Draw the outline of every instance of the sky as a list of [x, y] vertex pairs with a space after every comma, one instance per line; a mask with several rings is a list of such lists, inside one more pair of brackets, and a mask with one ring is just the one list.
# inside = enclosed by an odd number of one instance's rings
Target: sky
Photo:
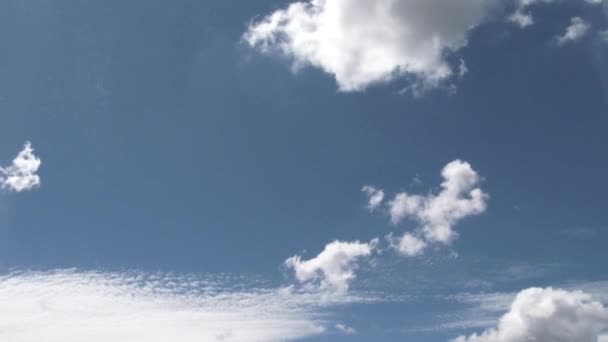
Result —
[[0, 340], [20, 342], [123, 341], [317, 341], [608, 342], [608, 181], [608, 2], [600, 0], [428, 0], [84, 1], [8, 0], [0, 3], [0, 258]]

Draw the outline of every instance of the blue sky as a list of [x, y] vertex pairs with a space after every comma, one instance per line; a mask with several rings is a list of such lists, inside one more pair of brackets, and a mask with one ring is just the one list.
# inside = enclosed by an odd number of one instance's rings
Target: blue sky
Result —
[[[311, 1], [178, 1], [115, 2], [5, 1], [0, 4], [0, 185], [0, 338], [9, 341], [82, 341], [178, 340], [447, 341], [462, 336], [460, 342], [562, 341], [548, 333], [574, 322], [578, 328], [561, 334], [564, 341], [589, 342], [608, 330], [607, 238], [608, 146], [608, 3], [599, 0], [547, 1], [468, 0], [451, 4], [438, 0]], [[538, 302], [550, 303], [555, 310], [537, 312]], [[514, 328], [513, 316], [530, 324]], [[558, 321], [570, 312], [578, 312], [569, 322]]]

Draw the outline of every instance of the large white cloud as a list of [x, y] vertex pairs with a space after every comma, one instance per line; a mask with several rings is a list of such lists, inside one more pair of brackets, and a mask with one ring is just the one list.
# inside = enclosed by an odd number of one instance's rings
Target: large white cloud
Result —
[[6, 167], [0, 167], [0, 185], [3, 189], [7, 189], [18, 192], [31, 189], [40, 185], [40, 177], [36, 174], [41, 164], [41, 160], [34, 155], [34, 151], [30, 143], [26, 142], [23, 148], [14, 159], [10, 165]]
[[0, 341], [44, 342], [120, 342], [143, 341], [150, 342], [181, 341], [268, 341], [291, 340], [315, 335], [336, 324], [329, 322], [326, 310], [339, 302], [326, 303], [318, 294], [293, 292], [283, 288], [259, 288], [254, 284], [243, 284], [241, 279], [237, 285], [222, 277], [171, 276], [163, 274], [58, 271], [41, 273], [18, 273], [0, 277]]
[[466, 46], [469, 31], [484, 21], [497, 0], [462, 0], [456, 1], [434, 0], [312, 0], [295, 2], [251, 24], [244, 36], [244, 40], [251, 46], [268, 53], [277, 52], [293, 60], [295, 66], [311, 65], [317, 67], [334, 76], [341, 91], [355, 91], [364, 89], [372, 84], [386, 82], [398, 77], [407, 76], [413, 80], [411, 86], [418, 91], [439, 86], [456, 74], [454, 65], [448, 62], [445, 56]]
[[509, 310], [500, 320], [497, 327], [489, 329], [479, 335], [463, 336], [456, 338], [453, 342], [592, 342], [597, 342], [599, 334], [608, 326], [608, 309], [599, 302], [593, 300], [591, 296], [581, 291], [571, 291], [549, 288], [531, 288], [522, 291], [517, 295], [511, 305]]
[[581, 39], [588, 33], [591, 26], [588, 22], [579, 17], [575, 17], [571, 19], [570, 24], [562, 35], [556, 37], [556, 42], [557, 40], [558, 45], [563, 45], [568, 43], [577, 41]]
[[349, 283], [356, 277], [355, 272], [358, 266], [356, 262], [360, 259], [365, 257], [369, 257], [377, 247], [378, 241], [376, 238], [368, 243], [356, 241], [352, 242], [334, 241], [326, 245], [323, 251], [313, 258], [308, 260], [303, 260], [297, 255], [287, 259], [285, 263], [286, 266], [293, 269], [297, 280], [303, 283], [318, 282], [321, 289], [339, 293], [345, 293], [348, 289]]
[[422, 225], [415, 234], [407, 233], [402, 238], [392, 239], [393, 245], [406, 255], [412, 256], [421, 254], [429, 243], [437, 243], [449, 244], [457, 235], [452, 227], [465, 217], [482, 213], [486, 210], [488, 196], [479, 186], [481, 178], [469, 163], [460, 160], [456, 160], [447, 164], [442, 171], [443, 182], [439, 193], [435, 194], [417, 195], [404, 192], [398, 193], [388, 204], [391, 220], [395, 225], [406, 219], [414, 219]]

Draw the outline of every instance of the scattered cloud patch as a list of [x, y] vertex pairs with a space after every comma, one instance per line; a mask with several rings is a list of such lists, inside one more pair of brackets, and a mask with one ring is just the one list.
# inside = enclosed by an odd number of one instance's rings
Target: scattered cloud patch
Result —
[[460, 72], [445, 58], [468, 44], [467, 38], [469, 31], [484, 22], [491, 9], [499, 1], [477, 0], [447, 1], [441, 0], [377, 0], [361, 1], [339, 0], [311, 0], [294, 2], [251, 24], [243, 37], [246, 43], [264, 53], [275, 53], [291, 58], [296, 69], [308, 65], [318, 68], [334, 76], [341, 91], [360, 91], [374, 84], [385, 83], [400, 77], [407, 77], [417, 92], [439, 87]]
[[324, 250], [315, 257], [308, 260], [304, 260], [298, 255], [289, 258], [284, 262], [285, 266], [294, 270], [296, 279], [302, 283], [306, 283], [317, 282], [321, 289], [341, 294], [347, 292], [350, 282], [356, 277], [355, 271], [358, 267], [357, 262], [359, 259], [371, 256], [374, 251], [377, 247], [378, 239], [374, 239], [367, 243], [358, 241], [352, 242], [333, 241], [325, 246]]
[[568, 43], [574, 42], [579, 40], [586, 36], [590, 29], [591, 25], [586, 21], [579, 17], [573, 17], [570, 24], [567, 28], [565, 32], [561, 35], [556, 37], [557, 45], [564, 45]]
[[413, 256], [421, 254], [429, 243], [438, 243], [449, 244], [457, 235], [453, 228], [460, 220], [466, 217], [483, 213], [486, 208], [488, 195], [482, 191], [479, 185], [481, 178], [469, 163], [460, 160], [456, 160], [447, 164], [442, 171], [444, 181], [441, 185], [441, 190], [438, 194], [416, 195], [403, 192], [396, 194], [394, 198], [387, 203], [392, 224], [397, 224], [406, 219], [414, 219], [422, 225], [415, 233], [407, 233], [397, 240], [393, 239], [393, 246], [406, 255]]
[[26, 142], [23, 148], [13, 160], [9, 166], [5, 167], [0, 167], [0, 187], [6, 189], [17, 192], [19, 192], [32, 189], [40, 185], [40, 177], [36, 174], [41, 164], [41, 160], [34, 155], [34, 150], [32, 147], [30, 142]]
[[344, 334], [351, 335], [353, 335], [357, 333], [357, 331], [353, 328], [349, 326], [342, 324], [339, 323], [335, 325], [336, 330]]
[[417, 256], [423, 253], [428, 245], [425, 241], [417, 237], [410, 233], [406, 233], [402, 236], [397, 238], [390, 234], [387, 238], [392, 247], [396, 249], [401, 253], [407, 256]]
[[163, 274], [57, 271], [44, 273], [28, 272], [0, 276], [0, 341], [47, 342], [167, 341], [265, 341], [292, 340], [313, 336], [324, 332], [330, 323], [326, 312], [320, 313], [333, 303], [321, 302], [319, 295], [299, 293], [283, 289], [259, 288], [254, 284], [233, 284], [224, 277], [171, 276]]
[[368, 185], [367, 185], [362, 188], [362, 191], [366, 194], [368, 198], [368, 202], [367, 206], [370, 211], [374, 211], [376, 209], [381, 205], [385, 195], [383, 191], [375, 188], [375, 187]]
[[489, 329], [480, 334], [474, 334], [470, 336], [460, 336], [452, 341], [457, 342], [515, 342], [538, 341], [565, 342], [586, 342], [597, 341], [599, 335], [608, 325], [608, 309], [599, 302], [592, 299], [592, 296], [581, 291], [571, 291], [549, 288], [530, 288], [520, 292], [513, 301], [508, 312], [502, 316], [496, 328]]

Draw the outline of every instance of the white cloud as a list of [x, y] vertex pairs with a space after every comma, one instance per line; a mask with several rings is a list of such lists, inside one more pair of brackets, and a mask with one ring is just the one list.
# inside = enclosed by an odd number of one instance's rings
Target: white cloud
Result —
[[367, 185], [362, 188], [362, 191], [367, 195], [368, 199], [368, 204], [367, 206], [370, 211], [374, 211], [375, 209], [381, 205], [385, 195], [383, 191], [375, 188], [375, 187], [368, 185]]
[[530, 341], [545, 342], [596, 342], [601, 331], [608, 327], [608, 310], [599, 302], [593, 300], [591, 296], [581, 291], [571, 291], [549, 288], [531, 288], [522, 291], [517, 295], [511, 305], [509, 310], [500, 320], [496, 328], [489, 329], [480, 334], [474, 334], [468, 337], [461, 336], [452, 341], [459, 342], [526, 342]]
[[348, 290], [349, 284], [355, 277], [355, 271], [358, 267], [356, 261], [364, 257], [369, 257], [376, 248], [378, 243], [378, 239], [374, 239], [368, 243], [333, 241], [325, 246], [324, 250], [315, 257], [311, 259], [303, 261], [300, 256], [294, 256], [285, 260], [285, 265], [295, 271], [296, 279], [302, 283], [314, 282], [318, 281], [321, 289], [327, 290], [338, 293], [344, 293]]
[[416, 256], [422, 254], [426, 248], [428, 244], [423, 240], [417, 237], [410, 233], [405, 233], [402, 237], [398, 238], [394, 238], [391, 234], [388, 239], [394, 249], [395, 248], [400, 252], [408, 256]]
[[40, 177], [36, 174], [41, 164], [41, 160], [33, 154], [34, 151], [30, 143], [26, 142], [22, 150], [12, 162], [12, 164], [4, 168], [0, 166], [0, 184], [3, 189], [7, 189], [18, 192], [31, 189], [40, 185]]
[[406, 234], [401, 240], [399, 249], [408, 255], [419, 255], [427, 244], [419, 239], [423, 238], [426, 242], [436, 242], [448, 244], [457, 236], [452, 227], [462, 219], [468, 216], [479, 214], [485, 211], [488, 195], [478, 187], [481, 179], [469, 163], [457, 159], [447, 164], [442, 171], [444, 181], [441, 185], [441, 190], [438, 194], [412, 195], [405, 192], [399, 193], [388, 203], [391, 220], [395, 225], [407, 218], [415, 219], [422, 224], [418, 237]]
[[167, 276], [163, 274], [58, 271], [41, 273], [18, 273], [0, 277], [0, 341], [38, 342], [101, 342], [114, 341], [118, 342], [141, 341], [153, 342], [178, 341], [267, 341], [290, 340], [313, 336], [323, 332], [329, 322], [326, 310], [337, 303], [323, 302], [318, 294], [298, 293], [284, 289], [270, 289], [258, 288], [253, 284], [236, 284], [222, 277]]
[[248, 44], [266, 53], [278, 53], [291, 59], [296, 68], [306, 65], [317, 67], [334, 76], [341, 91], [355, 91], [362, 90], [373, 84], [387, 82], [399, 77], [408, 77], [416, 91], [438, 87], [459, 72], [446, 60], [446, 56], [466, 46], [469, 31], [484, 21], [497, 0], [464, 0], [456, 1], [434, 0], [371, 0], [363, 1], [341, 0], [311, 0], [295, 2], [251, 24], [243, 37]]
[[353, 335], [357, 333], [357, 331], [353, 328], [349, 326], [342, 324], [339, 323], [335, 325], [335, 327], [336, 329], [341, 332], [348, 335]]
[[[516, 0], [516, 11], [508, 17], [508, 20], [512, 22], [522, 28], [524, 28], [533, 25], [535, 22], [533, 17], [529, 10], [530, 7], [537, 4], [548, 4], [553, 3], [560, 2], [560, 0]], [[585, 3], [592, 5], [596, 5], [601, 4], [603, 0], [584, 0]]]
[[608, 30], [604, 30], [606, 31], [603, 31], [599, 33], [600, 37], [604, 42], [608, 44]]
[[590, 24], [581, 18], [579, 17], [574, 17], [564, 33], [560, 36], [556, 37], [556, 40], [559, 45], [563, 45], [572, 42], [577, 41], [584, 37], [588, 32], [590, 28]]

